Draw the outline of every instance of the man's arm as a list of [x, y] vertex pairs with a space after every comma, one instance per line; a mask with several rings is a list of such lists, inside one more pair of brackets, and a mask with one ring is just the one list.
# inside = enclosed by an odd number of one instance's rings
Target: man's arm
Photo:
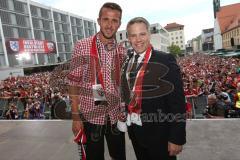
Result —
[[69, 86], [69, 96], [71, 101], [71, 105], [72, 119], [73, 120], [72, 125], [72, 130], [75, 136], [79, 131], [79, 130], [84, 128], [82, 120], [80, 119], [79, 112], [78, 103], [79, 105], [79, 93], [78, 95], [79, 91], [78, 90], [79, 88], [75, 86]]
[[71, 103], [72, 121], [73, 119], [72, 126], [72, 130], [75, 136], [79, 131], [81, 129], [83, 129], [83, 124], [81, 119], [79, 115], [79, 102], [80, 90], [79, 83], [81, 82], [83, 74], [82, 76], [81, 66], [85, 63], [86, 56], [85, 58], [84, 56], [81, 42], [80, 41], [75, 44], [73, 54], [71, 60], [70, 67], [70, 71], [68, 75], [69, 89], [69, 96]]
[[167, 96], [167, 106], [168, 104], [170, 114], [173, 114], [174, 120], [171, 122], [169, 122], [170, 128], [169, 143], [168, 147], [170, 155], [175, 155], [181, 152], [182, 148], [182, 145], [186, 143], [186, 107], [184, 94], [182, 78], [181, 79], [180, 69], [178, 65], [177, 64], [176, 60], [172, 55], [168, 55], [168, 62], [169, 72], [167, 76], [168, 81], [172, 83], [174, 87], [174, 90], [168, 95]]

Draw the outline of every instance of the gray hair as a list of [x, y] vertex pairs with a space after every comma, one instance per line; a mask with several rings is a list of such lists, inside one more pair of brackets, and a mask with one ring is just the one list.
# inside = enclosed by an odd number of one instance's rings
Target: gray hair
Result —
[[130, 26], [136, 23], [144, 23], [148, 31], [150, 32], [150, 24], [149, 23], [145, 18], [141, 17], [136, 17], [132, 19], [128, 22], [127, 26], [127, 30], [128, 30]]

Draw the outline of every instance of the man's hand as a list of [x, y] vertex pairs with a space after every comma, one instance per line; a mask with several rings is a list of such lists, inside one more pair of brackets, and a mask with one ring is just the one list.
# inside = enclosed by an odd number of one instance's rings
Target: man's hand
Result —
[[177, 145], [170, 142], [168, 142], [168, 147], [169, 155], [171, 156], [175, 156], [181, 152], [182, 150], [182, 145]]
[[84, 129], [84, 126], [82, 121], [80, 120], [76, 120], [78, 121], [73, 120], [72, 125], [72, 130], [74, 135], [76, 136], [79, 131]]
[[121, 112], [118, 116], [118, 120], [122, 122], [126, 122], [127, 118], [127, 113], [123, 112]]

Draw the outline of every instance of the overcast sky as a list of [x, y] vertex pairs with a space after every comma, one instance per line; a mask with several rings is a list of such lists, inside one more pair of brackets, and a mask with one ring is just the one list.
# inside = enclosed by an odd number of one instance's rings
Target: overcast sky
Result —
[[[137, 16], [141, 16], [146, 18], [151, 24], [158, 23], [163, 26], [163, 27], [169, 23], [175, 22], [181, 24], [185, 25], [185, 44], [189, 40], [201, 34], [201, 30], [209, 28], [214, 27], [213, 10], [213, 0], [113, 0], [111, 1], [118, 3], [122, 7], [123, 11], [122, 26], [121, 24], [120, 30], [124, 30], [128, 21], [132, 18]], [[39, 2], [48, 6], [70, 12], [81, 16], [96, 20], [98, 16], [98, 12], [103, 3], [104, 3], [112, 0], [50, 0], [32, 0]], [[221, 6], [236, 3], [240, 3], [240, 0], [221, 0]]]

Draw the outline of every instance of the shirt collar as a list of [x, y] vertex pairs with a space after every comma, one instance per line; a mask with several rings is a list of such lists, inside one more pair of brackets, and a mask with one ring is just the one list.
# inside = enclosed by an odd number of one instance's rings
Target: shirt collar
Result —
[[[140, 54], [139, 53], [139, 58], [142, 59], [143, 59], [146, 53], [146, 51], [144, 52]], [[137, 54], [134, 50], [134, 56]]]
[[[97, 43], [100, 44], [104, 49], [105, 46], [103, 42], [101, 41], [100, 36], [100, 32], [98, 32], [96, 36], [97, 38]], [[116, 39], [111, 40], [113, 41], [114, 44], [115, 42], [116, 47], [118, 47], [118, 43], [117, 43]]]

